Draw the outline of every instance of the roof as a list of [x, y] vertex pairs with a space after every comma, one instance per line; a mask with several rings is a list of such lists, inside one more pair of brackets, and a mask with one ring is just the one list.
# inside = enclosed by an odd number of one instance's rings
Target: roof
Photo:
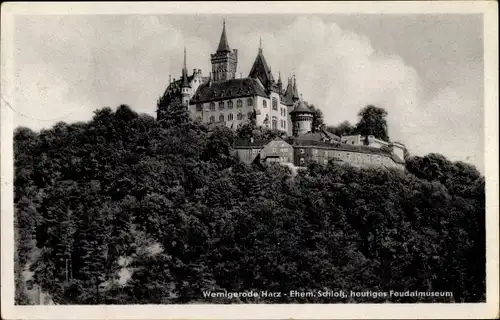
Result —
[[217, 52], [229, 52], [231, 51], [229, 46], [228, 43], [226, 34], [225, 23], [225, 19], [223, 23], [223, 28], [219, 44], [217, 50]]
[[304, 101], [300, 100], [299, 101], [295, 107], [290, 113], [310, 113], [312, 114], [313, 112], [306, 104]]
[[235, 141], [234, 147], [237, 148], [250, 148], [254, 147], [257, 148], [257, 147], [261, 148], [270, 143], [274, 141], [279, 141], [288, 143], [288, 141], [287, 141], [282, 138], [278, 137], [273, 137], [275, 138], [263, 139], [256, 139], [252, 141], [249, 139], [239, 139]]
[[254, 140], [252, 141], [248, 139], [239, 139], [235, 141], [234, 147], [237, 148], [241, 148], [258, 147], [260, 148], [266, 145], [272, 141], [274, 140], [272, 139], [264, 139]]
[[387, 152], [381, 149], [371, 147], [363, 146], [350, 145], [341, 143], [331, 143], [322, 141], [301, 139], [293, 138], [293, 140], [288, 142], [295, 147], [299, 146], [306, 147], [315, 147], [313, 146], [322, 147], [332, 150], [338, 150], [356, 152], [378, 155], [387, 156], [391, 158], [395, 162], [400, 164], [404, 164], [405, 162], [395, 155], [393, 153]]
[[269, 84], [273, 82], [274, 80], [270, 69], [265, 59], [261, 48], [259, 48], [259, 51], [257, 56], [252, 66], [249, 76], [251, 78], [259, 79], [263, 85], [267, 88]]
[[256, 79], [248, 78], [242, 78], [240, 79], [232, 79], [224, 81], [220, 81], [209, 83], [205, 83], [199, 86], [196, 92], [193, 96], [190, 103], [192, 104], [220, 100], [223, 98], [227, 99], [234, 98], [252, 96], [256, 95], [268, 98], [265, 90]]
[[293, 88], [291, 80], [289, 79], [287, 88], [286, 89], [284, 96], [284, 103], [285, 105], [289, 106], [293, 105]]
[[294, 75], [293, 87], [292, 98], [294, 98], [298, 99], [299, 97], [299, 95], [297, 87], [297, 83], [296, 82], [295, 77]]

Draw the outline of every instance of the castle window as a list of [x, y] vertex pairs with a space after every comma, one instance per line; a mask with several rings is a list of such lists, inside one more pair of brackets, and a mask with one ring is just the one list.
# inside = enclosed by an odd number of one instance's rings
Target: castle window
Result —
[[273, 116], [272, 119], [272, 129], [274, 130], [278, 129], [277, 118]]
[[228, 101], [228, 109], [233, 109], [233, 101], [229, 100], [231, 101]]
[[216, 103], [212, 102], [210, 104], [210, 111], [215, 111], [215, 104]]
[[300, 149], [300, 153], [303, 154], [304, 154], [304, 149]]
[[220, 115], [219, 117], [219, 121], [222, 122], [224, 121], [224, 115]]
[[237, 120], [242, 120], [243, 116], [241, 113], [238, 113], [237, 118]]
[[267, 101], [265, 100], [263, 100], [263, 108], [267, 108]]
[[304, 164], [305, 160], [304, 162], [304, 158], [300, 158], [300, 164]]
[[252, 98], [248, 98], [247, 101], [247, 106], [253, 106], [253, 99]]
[[276, 98], [272, 98], [272, 109], [274, 110], [278, 110], [278, 103]]
[[222, 101], [220, 102], [219, 103], [219, 110], [224, 110], [224, 102]]
[[242, 108], [242, 104], [243, 104], [242, 100], [238, 99], [237, 102], [237, 108]]
[[215, 122], [215, 116], [211, 115], [213, 116], [210, 116], [209, 121], [211, 123]]
[[283, 124], [283, 128], [286, 129], [286, 121], [284, 121]]
[[232, 121], [233, 119], [233, 114], [229, 114], [228, 117], [228, 121]]
[[203, 105], [200, 103], [196, 105], [196, 111], [198, 111], [198, 112], [203, 110]]

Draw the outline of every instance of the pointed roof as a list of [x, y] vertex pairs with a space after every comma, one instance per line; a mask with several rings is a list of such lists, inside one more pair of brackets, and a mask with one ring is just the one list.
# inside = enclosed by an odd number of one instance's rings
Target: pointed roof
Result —
[[225, 18], [223, 21], [223, 28], [220, 40], [218, 47], [217, 52], [230, 52], [231, 50], [228, 44], [228, 40], [227, 40], [225, 24]]
[[184, 48], [184, 59], [182, 73], [182, 85], [183, 87], [187, 87], [191, 86], [189, 84], [187, 71], [186, 56], [186, 48]]
[[293, 87], [291, 79], [289, 77], [288, 82], [288, 83], [284, 96], [284, 103], [289, 106], [293, 105]]
[[264, 57], [262, 48], [260, 46], [259, 51], [257, 56], [252, 66], [249, 76], [251, 78], [259, 79], [263, 85], [267, 88], [270, 82], [275, 81], [272, 75], [271, 70], [266, 61]]
[[290, 114], [295, 113], [308, 113], [313, 114], [313, 112], [301, 98], [296, 104], [295, 108], [290, 112]]
[[292, 98], [296, 100], [300, 98], [298, 91], [296, 82], [295, 75], [293, 77], [293, 85]]

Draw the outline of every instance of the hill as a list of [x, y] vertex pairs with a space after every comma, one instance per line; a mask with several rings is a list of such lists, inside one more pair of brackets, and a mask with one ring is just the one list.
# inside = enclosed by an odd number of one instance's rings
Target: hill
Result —
[[[236, 138], [234, 132], [226, 128], [207, 129], [205, 125], [191, 121], [183, 108], [172, 107], [163, 121], [135, 113], [125, 105], [113, 112], [110, 108], [99, 109], [90, 122], [69, 124], [61, 123], [37, 133], [27, 128], [16, 128], [15, 138], [16, 303], [26, 303], [21, 273], [28, 264], [34, 273], [34, 281], [59, 304], [106, 304], [269, 302], [477, 302], [485, 300], [485, 220], [484, 179], [473, 166], [459, 162], [454, 163], [437, 154], [407, 158], [407, 172], [388, 169], [363, 169], [331, 163], [326, 166], [313, 165], [293, 177], [288, 168], [272, 165], [252, 166], [241, 163], [231, 148]], [[450, 291], [454, 297], [360, 297], [343, 299], [283, 296], [263, 299], [236, 298], [231, 300], [203, 297], [205, 291], [241, 292], [250, 290], [276, 292], [321, 290], [368, 291]]]

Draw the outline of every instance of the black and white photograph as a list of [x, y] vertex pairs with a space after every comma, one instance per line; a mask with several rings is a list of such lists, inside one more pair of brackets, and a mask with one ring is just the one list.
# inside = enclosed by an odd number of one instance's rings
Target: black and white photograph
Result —
[[257, 2], [139, 3], [7, 3], [2, 6], [2, 93], [1, 97], [2, 151], [2, 319], [143, 319], [200, 318], [221, 319], [344, 318], [448, 318], [497, 318], [498, 308], [498, 3], [490, 1], [396, 2]]

